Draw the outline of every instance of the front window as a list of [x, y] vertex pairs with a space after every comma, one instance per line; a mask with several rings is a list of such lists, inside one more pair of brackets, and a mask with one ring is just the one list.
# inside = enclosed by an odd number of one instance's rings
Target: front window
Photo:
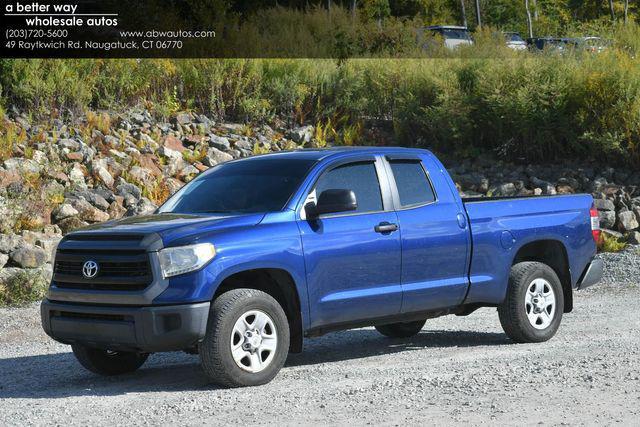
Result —
[[521, 34], [515, 33], [507, 33], [506, 36], [507, 41], [512, 42], [522, 42], [524, 41], [520, 35]]
[[357, 206], [356, 213], [374, 212], [383, 210], [383, 206], [380, 187], [374, 162], [358, 162], [339, 166], [323, 174], [317, 183], [315, 189], [317, 198], [324, 190], [337, 189], [352, 190], [356, 196]]
[[470, 40], [470, 35], [468, 31], [467, 30], [455, 29], [444, 29], [440, 32], [442, 32], [442, 36], [446, 39]]
[[200, 214], [236, 214], [281, 211], [316, 161], [307, 159], [277, 158], [265, 156], [222, 164], [204, 173], [186, 185], [167, 201], [157, 212], [163, 213]]

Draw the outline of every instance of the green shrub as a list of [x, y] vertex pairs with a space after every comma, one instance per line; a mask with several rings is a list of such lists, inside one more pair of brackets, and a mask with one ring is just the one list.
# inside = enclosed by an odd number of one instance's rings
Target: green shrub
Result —
[[24, 270], [7, 278], [0, 282], [0, 306], [17, 306], [41, 300], [45, 296], [48, 284], [40, 271], [36, 270], [30, 271]]
[[[640, 166], [640, 62], [633, 55], [640, 43], [640, 26], [630, 24], [609, 30], [615, 47], [604, 53], [535, 54], [510, 51], [490, 29], [476, 33], [476, 46], [443, 53], [444, 58], [376, 59], [273, 59], [13, 60], [0, 60], [0, 85], [5, 103], [40, 114], [55, 111], [109, 108], [119, 110], [141, 104], [165, 119], [183, 108], [203, 112], [219, 120], [255, 123], [283, 119], [290, 126], [306, 123], [330, 123], [337, 136], [333, 142], [350, 144], [367, 143], [357, 128], [372, 122], [385, 124], [392, 128], [399, 144], [426, 147], [465, 156], [488, 150], [510, 160], [542, 161], [579, 157]], [[7, 131], [0, 134], [0, 157], [7, 157], [16, 136]]]
[[627, 245], [626, 243], [613, 236], [602, 232], [600, 240], [598, 243], [598, 250], [601, 252], [619, 252], [625, 249]]

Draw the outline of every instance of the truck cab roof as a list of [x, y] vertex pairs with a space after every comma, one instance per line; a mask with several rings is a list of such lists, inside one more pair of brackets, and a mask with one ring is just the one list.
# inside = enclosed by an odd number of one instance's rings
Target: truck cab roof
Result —
[[342, 147], [320, 148], [309, 148], [271, 153], [261, 155], [252, 157], [250, 159], [270, 158], [275, 157], [284, 158], [316, 160], [317, 161], [341, 156], [348, 153], [368, 154], [377, 155], [382, 155], [402, 152], [409, 154], [423, 154], [430, 151], [423, 149], [399, 147], [383, 147], [359, 146], [357, 147]]

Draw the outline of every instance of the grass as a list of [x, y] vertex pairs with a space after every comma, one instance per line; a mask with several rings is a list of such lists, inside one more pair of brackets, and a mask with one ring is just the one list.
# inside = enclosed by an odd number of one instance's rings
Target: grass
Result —
[[18, 127], [12, 123], [4, 121], [0, 125], [0, 162], [12, 157], [15, 149], [18, 144], [23, 144], [27, 138], [25, 130]]
[[48, 283], [39, 271], [34, 271], [24, 270], [0, 282], [0, 306], [18, 306], [27, 304], [33, 302], [42, 300], [46, 293]]
[[[493, 152], [508, 160], [551, 161], [568, 158], [596, 159], [615, 164], [640, 165], [640, 62], [635, 58], [640, 52], [640, 26], [631, 24], [611, 34], [616, 47], [602, 54], [579, 53], [560, 55], [510, 51], [489, 34], [491, 30], [477, 34], [475, 46], [435, 59], [269, 59], [15, 60], [0, 60], [0, 79], [4, 103], [47, 117], [69, 110], [77, 112], [112, 108], [119, 111], [129, 106], [146, 106], [158, 117], [167, 118], [182, 110], [205, 113], [217, 121], [245, 122], [241, 134], [251, 135], [256, 124], [279, 122], [291, 126], [307, 123], [316, 124], [316, 139], [320, 145], [328, 143], [354, 145], [371, 143], [365, 131], [374, 123], [385, 127], [401, 145], [423, 146], [454, 154]], [[104, 114], [90, 113], [82, 132], [89, 136], [94, 128], [104, 133], [110, 126], [110, 118]], [[7, 156], [19, 142], [18, 130], [5, 129], [0, 135], [0, 158]]]
[[166, 183], [163, 177], [159, 177], [147, 185], [139, 185], [142, 189], [142, 195], [146, 197], [156, 205], [159, 206], [166, 201], [171, 194], [169, 186]]

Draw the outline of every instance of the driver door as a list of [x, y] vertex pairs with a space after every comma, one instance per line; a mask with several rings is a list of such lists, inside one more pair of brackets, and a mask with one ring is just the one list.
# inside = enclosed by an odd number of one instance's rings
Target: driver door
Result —
[[323, 190], [336, 189], [353, 190], [358, 208], [354, 211], [325, 214], [313, 219], [299, 219], [299, 225], [303, 246], [310, 305], [310, 320], [312, 328], [336, 324], [343, 324], [399, 314], [402, 300], [401, 273], [401, 245], [397, 219], [392, 203], [385, 171], [380, 159], [373, 158], [342, 163], [328, 167], [317, 180], [310, 194], [309, 200], [318, 199]]

